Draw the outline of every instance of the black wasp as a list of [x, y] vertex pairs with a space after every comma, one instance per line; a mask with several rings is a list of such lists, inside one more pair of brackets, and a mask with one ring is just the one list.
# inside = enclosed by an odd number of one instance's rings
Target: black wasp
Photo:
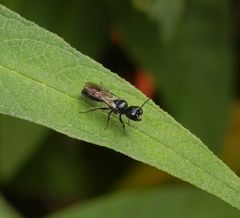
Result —
[[99, 107], [93, 108], [84, 112], [88, 112], [98, 110], [110, 110], [108, 113], [107, 124], [105, 130], [108, 126], [111, 114], [114, 113], [119, 115], [119, 120], [121, 123], [123, 127], [124, 132], [126, 135], [125, 129], [125, 125], [122, 119], [122, 115], [126, 115], [127, 118], [134, 121], [141, 121], [143, 112], [142, 107], [151, 99], [147, 99], [140, 107], [138, 106], [128, 106], [128, 103], [124, 100], [116, 96], [107, 90], [100, 86], [94, 83], [88, 82], [84, 85], [81, 94], [91, 100], [105, 103], [107, 106], [103, 107]]

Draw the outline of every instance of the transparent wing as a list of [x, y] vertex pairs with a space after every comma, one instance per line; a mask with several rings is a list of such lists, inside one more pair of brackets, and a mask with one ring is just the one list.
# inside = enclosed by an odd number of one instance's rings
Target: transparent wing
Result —
[[82, 94], [89, 98], [89, 99], [102, 102], [106, 104], [110, 107], [112, 108], [116, 108], [116, 106], [114, 102], [114, 100], [118, 100], [119, 98], [104, 88], [94, 83], [89, 82], [87, 83], [86, 83], [82, 91]]

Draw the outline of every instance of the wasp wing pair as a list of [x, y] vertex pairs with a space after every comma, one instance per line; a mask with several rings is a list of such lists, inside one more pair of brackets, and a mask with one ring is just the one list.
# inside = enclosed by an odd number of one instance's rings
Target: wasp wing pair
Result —
[[123, 127], [124, 132], [126, 135], [125, 126], [125, 125], [122, 119], [122, 115], [125, 115], [128, 119], [136, 121], [141, 121], [143, 112], [142, 107], [151, 99], [147, 99], [140, 107], [138, 106], [128, 106], [128, 105], [127, 101], [120, 98], [111, 93], [111, 92], [96, 84], [95, 83], [87, 82], [84, 86], [82, 90], [81, 94], [91, 100], [105, 103], [106, 107], [99, 107], [93, 108], [84, 112], [88, 112], [98, 110], [110, 110], [108, 113], [107, 124], [105, 129], [107, 128], [109, 123], [110, 117], [112, 113], [119, 115], [119, 120]]

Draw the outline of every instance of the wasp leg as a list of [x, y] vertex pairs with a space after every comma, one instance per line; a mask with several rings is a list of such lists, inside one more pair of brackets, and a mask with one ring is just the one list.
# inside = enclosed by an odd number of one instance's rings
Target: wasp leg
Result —
[[127, 123], [130, 127], [130, 120], [129, 118]]
[[111, 113], [114, 111], [110, 110], [112, 111], [109, 111], [108, 115], [107, 122], [105, 129], [106, 130], [108, 126], [111, 115]]
[[123, 121], [121, 116], [123, 115], [121, 113], [119, 116], [119, 119], [123, 127], [124, 132], [126, 136], [126, 134], [125, 125]]
[[108, 107], [95, 107], [97, 108], [93, 108], [89, 110], [85, 111], [80, 111], [80, 113], [86, 113], [91, 112], [97, 110], [106, 110], [110, 108]]

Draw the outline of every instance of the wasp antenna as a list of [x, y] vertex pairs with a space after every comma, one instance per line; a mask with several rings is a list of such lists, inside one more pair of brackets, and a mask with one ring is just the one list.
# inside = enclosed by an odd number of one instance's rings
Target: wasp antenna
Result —
[[151, 99], [149, 98], [141, 105], [140, 109]]

